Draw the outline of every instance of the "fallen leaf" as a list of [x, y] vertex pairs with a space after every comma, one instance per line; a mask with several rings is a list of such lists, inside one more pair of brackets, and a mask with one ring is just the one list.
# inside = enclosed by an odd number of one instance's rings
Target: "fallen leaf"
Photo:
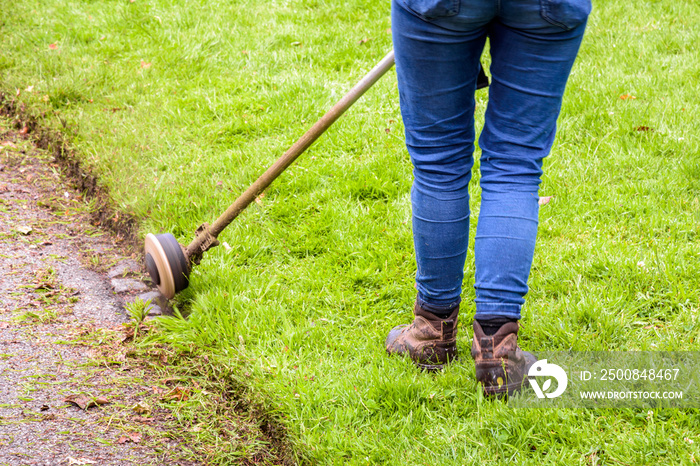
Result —
[[124, 332], [123, 337], [121, 341], [122, 343], [126, 343], [130, 341], [134, 338], [134, 334], [135, 332], [134, 327], [130, 327], [124, 330]]
[[24, 135], [28, 134], [29, 131], [27, 126], [24, 126], [19, 132], [20, 135]]
[[360, 45], [364, 44], [370, 41], [372, 39], [370, 38], [363, 38], [365, 39], [361, 39], [358, 43]]
[[69, 466], [76, 465], [98, 464], [98, 462], [85, 458], [82, 457], [78, 458], [68, 457], [67, 459], [68, 463]]
[[20, 225], [15, 228], [15, 230], [18, 232], [24, 235], [29, 235], [32, 231], [32, 227], [25, 225]]
[[189, 399], [189, 390], [183, 388], [179, 386], [177, 386], [166, 394], [163, 398], [165, 400], [181, 401]]
[[123, 444], [131, 442], [135, 443], [139, 443], [142, 439], [142, 434], [133, 432], [126, 435], [121, 435], [117, 441], [118, 444]]
[[551, 200], [553, 196], [541, 196], [540, 198], [539, 196], [538, 204], [541, 206], [547, 205]]
[[31, 85], [29, 86], [24, 90], [27, 92], [32, 92], [34, 88], [34, 87], [35, 86]]
[[84, 410], [86, 410], [92, 404], [92, 400], [88, 397], [84, 395], [71, 395], [62, 400], [65, 402], [71, 403], [79, 407]]
[[634, 129], [639, 132], [651, 132], [655, 131], [651, 128], [647, 126], [639, 126]]
[[160, 395], [166, 392], [165, 391], [165, 390], [161, 388], [156, 386], [152, 386], [151, 388], [154, 394]]
[[55, 43], [51, 43], [50, 45], [49, 43], [49, 47], [52, 51], [53, 50], [57, 49], [57, 44]]
[[260, 195], [255, 198], [255, 202], [259, 205], [262, 205], [262, 200], [265, 196], [265, 193], [261, 193]]
[[147, 62], [143, 60], [141, 60], [140, 65], [142, 69], [146, 69], [150, 67], [151, 66], [151, 62]]
[[102, 405], [109, 402], [103, 397], [92, 398], [85, 395], [81, 395], [75, 394], [67, 397], [62, 401], [66, 402], [71, 403], [79, 407], [85, 411], [91, 407]]
[[150, 406], [146, 403], [142, 401], [132, 407], [132, 410], [138, 414], [143, 415], [145, 415], [150, 414], [151, 410]]
[[625, 95], [621, 95], [620, 98], [622, 100], [632, 100], [636, 99], [636, 97], [632, 95], [628, 94], [623, 94]]
[[48, 405], [44, 404], [40, 407], [40, 411], [46, 411], [50, 409], [50, 407]]

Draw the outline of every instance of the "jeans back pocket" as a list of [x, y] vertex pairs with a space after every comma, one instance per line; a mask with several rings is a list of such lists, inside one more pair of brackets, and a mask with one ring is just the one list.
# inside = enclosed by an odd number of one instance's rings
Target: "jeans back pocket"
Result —
[[580, 25], [586, 21], [592, 9], [592, 4], [591, 0], [540, 0], [541, 4], [541, 15], [544, 20], [565, 30], [570, 30]]
[[460, 5], [460, 0], [402, 0], [404, 6], [425, 20], [431, 20], [454, 16], [459, 13]]

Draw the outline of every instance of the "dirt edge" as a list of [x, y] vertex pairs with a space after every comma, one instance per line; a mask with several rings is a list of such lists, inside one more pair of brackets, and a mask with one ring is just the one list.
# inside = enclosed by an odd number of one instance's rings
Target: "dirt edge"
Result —
[[98, 177], [85, 169], [70, 142], [62, 133], [42, 125], [41, 121], [45, 115], [26, 107], [25, 103], [18, 103], [16, 99], [4, 92], [0, 92], [0, 114], [10, 119], [14, 127], [26, 137], [31, 139], [38, 147], [52, 154], [58, 164], [64, 169], [63, 174], [74, 187], [96, 202], [96, 207], [93, 212], [93, 222], [113, 232], [124, 247], [134, 251], [140, 251], [141, 247], [138, 234], [138, 223], [136, 218], [119, 210], [112, 199], [107, 189], [99, 183]]
[[[100, 184], [98, 176], [84, 167], [68, 137], [59, 131], [42, 124], [45, 114], [35, 109], [29, 108], [10, 94], [0, 91], [0, 115], [10, 119], [14, 128], [40, 148], [51, 154], [57, 164], [63, 168], [62, 176], [73, 186], [88, 198], [96, 202], [96, 207], [91, 213], [93, 222], [114, 233], [123, 249], [141, 254], [142, 245], [138, 233], [138, 218], [121, 211], [117, 208], [107, 188]], [[280, 418], [266, 409], [263, 402], [245, 402], [241, 396], [250, 389], [234, 379], [224, 384], [223, 394], [239, 402], [238, 407], [241, 413], [246, 413], [256, 419], [272, 450], [271, 456], [276, 457], [271, 464], [289, 465], [305, 463], [303, 449], [299, 451], [291, 440], [288, 430]], [[207, 374], [195, 369], [193, 374], [207, 377]], [[222, 380], [218, 374], [211, 378]], [[185, 351], [181, 356], [192, 356]], [[270, 459], [260, 458], [263, 463]]]

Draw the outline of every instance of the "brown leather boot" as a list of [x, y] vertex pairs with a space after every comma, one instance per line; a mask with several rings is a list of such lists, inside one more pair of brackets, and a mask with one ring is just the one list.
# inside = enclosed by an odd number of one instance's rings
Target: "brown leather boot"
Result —
[[475, 320], [473, 324], [474, 333], [471, 354], [475, 361], [477, 381], [481, 383], [485, 396], [491, 396], [505, 394], [509, 395], [520, 389], [527, 378], [528, 369], [536, 362], [536, 357], [530, 353], [522, 351], [517, 345], [517, 337], [519, 326], [517, 322], [510, 322], [503, 325], [494, 335], [488, 336], [484, 333], [479, 323]]
[[389, 333], [385, 342], [386, 351], [390, 354], [408, 354], [417, 366], [425, 370], [441, 370], [448, 361], [457, 359], [456, 338], [459, 307], [457, 306], [450, 316], [443, 319], [421, 308], [416, 301], [414, 312], [415, 318], [412, 324], [401, 325], [393, 328]]

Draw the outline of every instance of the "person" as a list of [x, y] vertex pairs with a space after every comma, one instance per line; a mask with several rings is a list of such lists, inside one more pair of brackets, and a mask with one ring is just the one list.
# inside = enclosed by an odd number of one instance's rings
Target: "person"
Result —
[[481, 201], [474, 246], [476, 311], [471, 353], [476, 365], [476, 377], [486, 395], [510, 394], [521, 386], [535, 357], [519, 348], [517, 341], [521, 312], [534, 253], [537, 230], [542, 163], [552, 147], [566, 83], [581, 44], [591, 7], [591, 0], [392, 0], [392, 28], [401, 111], [405, 127], [406, 145], [414, 167], [411, 193], [413, 234], [417, 265], [416, 282], [417, 293], [413, 323], [392, 328], [384, 342], [388, 354], [407, 354], [421, 369], [438, 370], [457, 356], [456, 337], [465, 261], [468, 247], [470, 214], [468, 189], [473, 164], [475, 93], [482, 52], [488, 37], [491, 57], [489, 99], [479, 140]]

